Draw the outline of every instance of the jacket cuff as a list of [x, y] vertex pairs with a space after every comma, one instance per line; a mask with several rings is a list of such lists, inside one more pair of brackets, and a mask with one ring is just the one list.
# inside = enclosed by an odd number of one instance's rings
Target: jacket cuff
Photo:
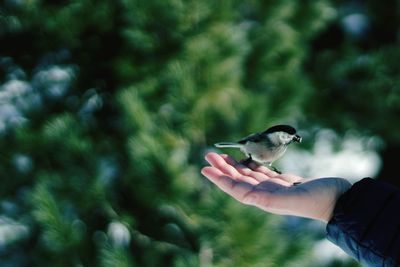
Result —
[[333, 215], [327, 226], [327, 238], [332, 242], [340, 247], [348, 254], [365, 266], [394, 266], [397, 260], [400, 247], [400, 218], [399, 214], [400, 194], [399, 189], [386, 183], [369, 178], [365, 178], [355, 184], [339, 198], [336, 204]]

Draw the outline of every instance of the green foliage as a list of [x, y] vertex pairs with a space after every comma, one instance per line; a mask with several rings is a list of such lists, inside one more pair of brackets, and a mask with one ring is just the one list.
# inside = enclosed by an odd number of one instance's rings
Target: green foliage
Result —
[[132, 261], [127, 251], [123, 250], [123, 249], [110, 246], [107, 246], [101, 250], [100, 255], [101, 266], [108, 267], [133, 267], [136, 265], [133, 265]]
[[[12, 257], [6, 259], [10, 266], [74, 266], [219, 266], [300, 266], [305, 264], [311, 238], [284, 227], [285, 219], [237, 203], [217, 190], [199, 174], [204, 154], [214, 142], [235, 139], [278, 122], [297, 123], [308, 119], [303, 110], [312, 110], [328, 120], [331, 111], [340, 112], [340, 106], [327, 110], [323, 107], [330, 98], [330, 92], [314, 90], [347, 78], [353, 82], [348, 88], [355, 91], [358, 97], [379, 97], [380, 93], [373, 91], [375, 86], [390, 87], [386, 100], [391, 103], [388, 111], [397, 111], [396, 85], [390, 88], [397, 57], [393, 57], [387, 68], [375, 68], [387, 58], [392, 58], [389, 50], [374, 54], [367, 60], [355, 61], [328, 51], [313, 55], [309, 45], [337, 16], [336, 10], [326, 0], [308, 1], [208, 1], [152, 0], [82, 1], [9, 1], [1, 6], [0, 33], [1, 51], [0, 55], [1, 81], [20, 80], [29, 84], [34, 99], [39, 99], [37, 106], [29, 108], [34, 101], [20, 110], [25, 121], [1, 132], [0, 143], [1, 157], [0, 176], [4, 182], [0, 191], [2, 201], [17, 206], [16, 211], [0, 210], [3, 214], [21, 222], [29, 228], [29, 237], [18, 242], [30, 251], [14, 251], [11, 243], [6, 250]], [[70, 66], [73, 74], [65, 93], [51, 94], [55, 82], [47, 82], [40, 73], [53, 66]], [[314, 77], [303, 67], [311, 55], [317, 57]], [[13, 158], [23, 154], [31, 164], [25, 169]], [[364, 78], [373, 76], [378, 84], [368, 84]], [[19, 107], [20, 95], [9, 101]], [[353, 95], [344, 94], [343, 99], [350, 101]], [[12, 265], [13, 258], [25, 258]], [[120, 226], [113, 230], [113, 222]], [[361, 112], [370, 112], [367, 106]]]
[[[34, 189], [30, 201], [36, 205], [32, 209], [32, 215], [35, 221], [44, 227], [42, 236], [41, 234], [43, 246], [47, 249], [55, 253], [65, 252], [65, 251], [77, 246], [82, 241], [83, 229], [82, 225], [83, 223], [78, 220], [71, 221], [68, 217], [63, 215], [64, 211], [61, 211], [59, 205], [56, 200], [47, 189], [45, 183], [38, 183]], [[52, 178], [57, 179], [57, 176]]]
[[[378, 134], [386, 140], [399, 141], [397, 133], [399, 129], [397, 123], [391, 124], [391, 127], [386, 127], [388, 122], [396, 121], [397, 115], [399, 112], [399, 87], [398, 83], [399, 73], [397, 70], [397, 63], [400, 56], [396, 47], [388, 46], [379, 51], [360, 52], [354, 51], [345, 51], [340, 55], [336, 54], [339, 52], [327, 51], [321, 52], [316, 65], [318, 72], [316, 76], [316, 82], [321, 89], [319, 93], [315, 94], [313, 99], [317, 98], [323, 100], [310, 107], [324, 112], [320, 119], [326, 120], [342, 129], [363, 128], [371, 133]], [[321, 108], [318, 104], [323, 103], [329, 99], [335, 99], [336, 104], [328, 111]], [[341, 117], [334, 115], [338, 113], [342, 113]], [[374, 102], [372, 103], [364, 100], [370, 100]]]

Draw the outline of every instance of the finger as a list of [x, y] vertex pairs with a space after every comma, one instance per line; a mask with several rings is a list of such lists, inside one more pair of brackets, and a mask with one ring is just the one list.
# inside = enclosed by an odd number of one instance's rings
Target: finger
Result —
[[300, 182], [304, 179], [303, 178], [296, 175], [290, 174], [281, 174], [275, 177], [283, 180], [291, 184]]
[[221, 154], [220, 156], [226, 161], [226, 163], [231, 165], [241, 174], [253, 178], [259, 182], [261, 182], [265, 181], [269, 179], [269, 177], [262, 173], [258, 172], [256, 172], [247, 167], [247, 166], [236, 161], [229, 156], [225, 154]]
[[291, 182], [289, 182], [279, 178], [271, 178], [267, 180], [267, 181], [275, 183], [281, 185], [285, 186], [286, 187], [291, 186], [294, 184]]
[[221, 157], [229, 164], [233, 166], [237, 166], [235, 165], [239, 164], [237, 161], [228, 155], [226, 154], [220, 154]]
[[226, 175], [227, 175], [233, 178], [237, 178], [239, 174], [234, 167], [228, 164], [226, 164], [226, 161], [218, 154], [213, 152], [209, 152], [205, 157], [205, 158], [210, 164], [212, 166], [218, 169]]
[[[295, 175], [289, 174], [280, 174], [267, 168], [266, 166], [260, 165], [254, 162], [250, 162], [249, 166], [253, 171], [262, 173], [269, 177], [271, 177], [272, 181], [274, 181], [280, 184], [288, 186], [293, 185], [293, 183], [296, 183], [302, 180], [304, 178]], [[282, 180], [285, 182], [283, 183], [278, 180]]]
[[271, 170], [265, 166], [261, 165], [258, 164], [254, 162], [250, 162], [248, 165], [251, 170], [262, 173], [266, 175], [271, 178], [276, 176], [279, 175], [277, 172]]
[[201, 171], [202, 174], [222, 190], [236, 199], [243, 202], [243, 199], [249, 192], [253, 190], [253, 186], [251, 184], [244, 182], [239, 182], [225, 175], [219, 170], [213, 167], [204, 167]]
[[212, 166], [218, 169], [223, 173], [226, 175], [231, 177], [236, 180], [240, 181], [247, 182], [253, 185], [257, 184], [258, 182], [257, 180], [251, 177], [242, 174], [238, 172], [238, 170], [234, 167], [226, 162], [223, 157], [216, 153], [211, 152], [206, 155], [206, 159], [211, 165]]

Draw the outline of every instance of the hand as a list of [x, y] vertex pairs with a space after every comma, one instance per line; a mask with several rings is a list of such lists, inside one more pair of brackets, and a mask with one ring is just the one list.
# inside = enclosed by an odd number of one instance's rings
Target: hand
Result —
[[264, 210], [275, 214], [292, 215], [316, 219], [326, 222], [330, 220], [337, 200], [343, 193], [349, 189], [351, 185], [347, 180], [340, 178], [331, 178], [305, 179], [296, 175], [286, 174], [279, 174], [263, 166], [258, 165], [254, 162], [250, 163], [248, 167], [237, 162], [227, 155], [212, 153], [208, 153], [204, 158], [209, 162], [211, 166], [204, 167], [201, 172], [205, 176], [222, 190], [244, 204], [252, 205]]

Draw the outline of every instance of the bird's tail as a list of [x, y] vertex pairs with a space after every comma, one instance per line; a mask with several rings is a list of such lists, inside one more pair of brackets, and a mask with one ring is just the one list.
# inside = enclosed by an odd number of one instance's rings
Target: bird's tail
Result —
[[242, 144], [231, 142], [222, 142], [214, 144], [215, 147], [222, 148], [238, 148], [242, 147]]

